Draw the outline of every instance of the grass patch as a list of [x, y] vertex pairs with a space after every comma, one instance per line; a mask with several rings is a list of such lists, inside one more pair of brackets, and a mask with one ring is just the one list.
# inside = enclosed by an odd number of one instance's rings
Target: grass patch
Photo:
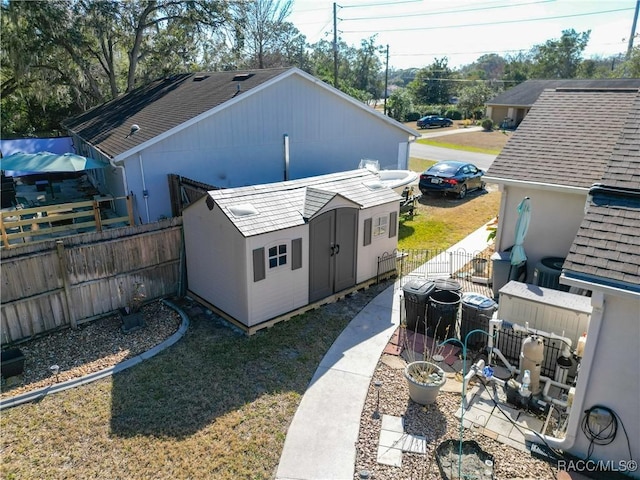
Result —
[[436, 141], [429, 139], [419, 139], [415, 142], [422, 144], [443, 148], [480, 153], [495, 155], [499, 154], [502, 149], [490, 148], [485, 148], [466, 145], [462, 145], [454, 143], [449, 143], [441, 141]]
[[436, 161], [428, 160], [414, 157], [410, 157], [408, 164], [409, 170], [416, 172], [423, 172], [431, 166], [436, 163]]
[[460, 200], [448, 197], [435, 197], [423, 195], [417, 204], [416, 214], [412, 217], [403, 216], [400, 221], [398, 247], [400, 249], [433, 249], [438, 250], [445, 249], [456, 243], [498, 215], [501, 195], [499, 191], [493, 189], [493, 191], [483, 192], [470, 192], [464, 200]]
[[196, 317], [182, 340], [157, 356], [113, 377], [43, 398], [39, 403], [27, 404], [4, 411], [0, 417], [2, 462], [0, 478], [137, 478], [172, 479], [180, 478], [259, 479], [272, 478], [279, 460], [288, 426], [318, 364], [330, 346], [354, 315], [389, 283], [382, 283], [358, 294], [348, 301], [328, 305], [249, 337], [210, 317]]

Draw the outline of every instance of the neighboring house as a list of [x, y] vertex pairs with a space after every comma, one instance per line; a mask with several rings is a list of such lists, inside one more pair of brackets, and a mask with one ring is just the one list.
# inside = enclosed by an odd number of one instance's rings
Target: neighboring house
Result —
[[[514, 244], [518, 205], [525, 196], [531, 198], [531, 220], [524, 242], [524, 248], [528, 258], [526, 281], [532, 283], [536, 268], [545, 257], [566, 258], [582, 220], [589, 190], [593, 184], [600, 181], [625, 124], [627, 116], [638, 94], [638, 89], [570, 89], [558, 88], [544, 91], [527, 116], [488, 170], [485, 178], [487, 182], [498, 184], [503, 194], [499, 214], [499, 230], [496, 239], [496, 251], [505, 251]], [[495, 292], [499, 291], [500, 285], [494, 285]]]
[[[486, 110], [485, 116], [493, 121], [495, 125], [502, 126], [506, 128], [514, 128], [518, 127], [540, 95], [545, 89], [566, 88], [598, 88], [605, 89], [628, 88], [640, 88], [640, 79], [569, 79], [543, 80], [538, 79], [534, 80], [528, 80], [499, 94], [485, 104]], [[547, 120], [551, 126], [557, 126], [556, 118], [551, 117]], [[613, 110], [609, 112], [609, 116], [618, 116], [617, 112]], [[599, 120], [603, 122], [608, 121], [607, 116]], [[580, 112], [576, 112], [577, 115], [582, 116]]]
[[78, 153], [111, 162], [114, 168], [106, 170], [97, 187], [118, 197], [131, 192], [135, 198], [135, 216], [140, 223], [156, 221], [160, 217], [173, 215], [167, 176], [174, 173], [221, 189], [293, 179], [355, 169], [363, 157], [378, 160], [382, 168], [407, 169], [409, 145], [419, 134], [297, 68], [279, 68], [262, 70], [184, 74], [158, 80], [64, 122]]
[[[581, 459], [592, 460], [585, 468], [608, 467], [640, 479], [640, 471], [624, 470], [629, 461], [640, 458], [640, 304], [640, 94], [637, 89], [595, 90], [555, 89], [544, 91], [527, 117], [489, 170], [490, 179], [501, 183], [503, 191], [498, 244], [501, 249], [511, 244], [516, 215], [515, 206], [524, 195], [532, 199], [532, 216], [525, 242], [525, 249], [534, 263], [543, 255], [557, 255], [567, 257], [562, 266], [560, 283], [589, 293], [592, 310], [587, 331], [587, 340], [564, 438], [544, 437], [545, 443]], [[530, 286], [531, 292], [543, 297], [546, 289]], [[561, 120], [556, 126], [546, 121], [551, 115]], [[580, 126], [570, 119], [582, 111]], [[588, 431], [601, 432], [599, 440]], [[539, 438], [529, 437], [534, 442], [540, 442]]]
[[209, 191], [207, 195], [186, 208], [183, 213], [188, 286], [190, 294], [212, 305], [227, 317], [246, 327], [251, 327], [377, 277], [378, 257], [397, 248], [398, 215], [401, 197], [391, 189], [381, 185], [376, 175], [364, 169], [269, 184]]

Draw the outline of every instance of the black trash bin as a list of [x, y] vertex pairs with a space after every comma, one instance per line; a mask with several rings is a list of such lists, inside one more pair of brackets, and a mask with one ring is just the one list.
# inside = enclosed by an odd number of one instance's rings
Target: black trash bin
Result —
[[464, 344], [466, 338], [468, 348], [479, 350], [486, 347], [488, 336], [480, 332], [473, 333], [467, 337], [470, 332], [477, 329], [483, 330], [489, 333], [489, 322], [497, 308], [497, 303], [492, 299], [483, 295], [469, 292], [462, 295], [461, 302], [462, 306], [461, 310], [460, 339]]
[[427, 315], [427, 321], [428, 335], [435, 339], [442, 341], [448, 338], [456, 336], [456, 325], [460, 308], [461, 296], [458, 292], [451, 290], [434, 290], [428, 298]]
[[25, 357], [20, 349], [16, 348], [15, 349], [3, 350], [0, 355], [0, 372], [2, 377], [6, 379], [13, 376], [21, 375], [24, 371]]
[[425, 319], [427, 300], [429, 296], [435, 287], [433, 282], [423, 279], [413, 279], [403, 286], [405, 310], [406, 328], [412, 332], [425, 333]]

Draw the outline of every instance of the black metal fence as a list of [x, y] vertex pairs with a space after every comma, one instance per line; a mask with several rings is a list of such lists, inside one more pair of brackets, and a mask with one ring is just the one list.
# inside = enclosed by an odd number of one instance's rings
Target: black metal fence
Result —
[[452, 251], [432, 249], [414, 250], [395, 250], [378, 257], [377, 272], [377, 280], [387, 276], [392, 272], [399, 277], [401, 287], [413, 278], [438, 279], [451, 279], [460, 283], [464, 292], [470, 291], [490, 296], [492, 295], [491, 286], [492, 273], [491, 250], [484, 251], [468, 252], [463, 249]]

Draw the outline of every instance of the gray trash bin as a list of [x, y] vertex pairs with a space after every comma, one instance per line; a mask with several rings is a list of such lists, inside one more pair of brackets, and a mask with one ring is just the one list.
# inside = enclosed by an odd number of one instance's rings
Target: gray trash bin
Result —
[[458, 282], [454, 280], [448, 279], [437, 279], [433, 281], [436, 291], [445, 290], [451, 291], [459, 293], [462, 291], [462, 285]]
[[425, 333], [425, 320], [427, 301], [429, 296], [435, 287], [434, 282], [423, 279], [413, 279], [403, 286], [405, 312], [406, 328], [412, 332]]
[[439, 290], [435, 289], [429, 296], [427, 310], [427, 327], [429, 336], [440, 341], [456, 336], [456, 325], [460, 308], [461, 296], [458, 292], [451, 290]]
[[460, 340], [464, 343], [466, 337], [468, 348], [479, 350], [486, 347], [488, 336], [480, 332], [476, 332], [468, 336], [469, 332], [478, 329], [489, 332], [489, 322], [497, 308], [497, 303], [492, 299], [483, 295], [469, 292], [462, 295], [461, 306]]

